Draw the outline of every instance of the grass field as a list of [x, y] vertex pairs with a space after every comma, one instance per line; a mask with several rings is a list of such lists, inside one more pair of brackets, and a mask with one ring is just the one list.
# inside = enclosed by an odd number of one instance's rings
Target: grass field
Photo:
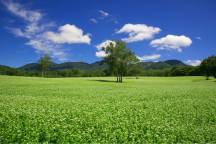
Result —
[[0, 143], [27, 142], [37, 143], [38, 142], [64, 143], [64, 142], [87, 143], [142, 143], [146, 142], [151, 143], [167, 143], [205, 142], [216, 143], [216, 80], [205, 81], [203, 77], [175, 77], [171, 78], [143, 77], [138, 79], [130, 78], [125, 78], [123, 84], [118, 84], [111, 81], [116, 79], [114, 78], [38, 78], [18, 77], [0, 76]]

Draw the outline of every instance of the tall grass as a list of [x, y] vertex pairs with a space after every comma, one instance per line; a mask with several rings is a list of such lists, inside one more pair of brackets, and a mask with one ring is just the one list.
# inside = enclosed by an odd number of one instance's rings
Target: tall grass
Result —
[[213, 80], [207, 81], [200, 77], [190, 77], [162, 78], [150, 77], [146, 78], [142, 77], [138, 79], [132, 78], [125, 78], [123, 84], [118, 84], [114, 82], [115, 78], [49, 78], [38, 78], [16, 77], [0, 76], [0, 143], [37, 143], [41, 142], [60, 143], [70, 142], [79, 143], [175, 143], [186, 143], [190, 142], [195, 143], [216, 143], [216, 82]]

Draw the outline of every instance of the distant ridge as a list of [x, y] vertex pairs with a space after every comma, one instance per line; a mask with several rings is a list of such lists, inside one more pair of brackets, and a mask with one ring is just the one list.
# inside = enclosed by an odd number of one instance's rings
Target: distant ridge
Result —
[[[97, 70], [105, 69], [106, 67], [106, 65], [102, 64], [98, 60], [98, 62], [91, 63], [91, 64], [83, 62], [66, 62], [58, 64], [55, 63], [51, 64], [50, 68], [48, 69], [53, 70], [80, 70], [84, 71], [95, 70], [99, 69]], [[182, 62], [178, 60], [165, 60], [167, 61], [151, 62], [140, 62], [140, 64], [139, 64], [143, 69], [150, 70], [156, 70], [170, 68], [178, 66], [188, 66]], [[27, 71], [39, 71], [40, 69], [39, 64], [37, 63], [30, 63], [25, 65], [24, 65], [18, 68], [19, 69]]]
[[186, 65], [182, 62], [178, 60], [167, 60], [163, 62], [173, 66], [182, 66]]

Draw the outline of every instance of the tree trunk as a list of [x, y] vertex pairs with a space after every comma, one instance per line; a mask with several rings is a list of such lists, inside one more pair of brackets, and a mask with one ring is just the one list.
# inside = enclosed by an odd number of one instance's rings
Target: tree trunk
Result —
[[120, 83], [118, 82], [122, 83], [122, 75], [121, 74], [117, 74], [117, 83]]
[[44, 71], [42, 69], [41, 76], [44, 77]]
[[206, 76], [206, 80], [209, 80], [209, 76], [207, 74]]
[[115, 82], [119, 83], [118, 82], [122, 83], [122, 74], [117, 74], [117, 81]]
[[120, 81], [122, 84], [122, 75], [120, 75]]

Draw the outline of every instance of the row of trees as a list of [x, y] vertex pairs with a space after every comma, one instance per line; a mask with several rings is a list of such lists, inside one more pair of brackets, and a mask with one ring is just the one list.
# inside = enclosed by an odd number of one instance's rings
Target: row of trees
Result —
[[[38, 71], [39, 70], [32, 71], [20, 69], [13, 68], [9, 68], [1, 67], [0, 65], [0, 75], [22, 76], [33, 76], [37, 77], [41, 76], [46, 77], [92, 77], [111, 76], [115, 76], [115, 75], [110, 73], [110, 70], [106, 69], [85, 70], [72, 69], [58, 70], [53, 70], [49, 67], [46, 72], [43, 72], [44, 74], [42, 75], [42, 70]], [[163, 69], [144, 69], [143, 67], [135, 65], [131, 65], [133, 66], [129, 67], [124, 75], [125, 76], [136, 76], [134, 77], [143, 76], [191, 76], [199, 76], [203, 75], [200, 70], [199, 67], [185, 66], [176, 67]]]
[[[102, 48], [102, 49], [106, 54], [107, 55], [102, 62], [107, 64], [109, 69], [108, 70], [111, 75], [115, 75], [117, 78], [117, 80], [115, 81], [122, 83], [123, 80], [122, 79], [123, 75], [126, 75], [128, 70], [130, 66], [135, 64], [139, 61], [138, 60], [132, 51], [131, 51], [127, 48], [125, 43], [121, 41], [117, 41], [114, 45], [114, 43], [110, 43], [109, 46], [105, 47]], [[42, 59], [39, 60], [40, 68], [41, 66], [42, 77], [44, 77], [45, 76], [50, 64], [51, 64], [51, 60], [49, 56], [47, 55], [44, 56], [40, 58]]]
[[[216, 56], [211, 56], [206, 59], [202, 61], [200, 67], [193, 67], [187, 66], [175, 67], [171, 69], [159, 70], [146, 71], [139, 67], [139, 61], [133, 52], [129, 49], [127, 48], [125, 43], [121, 41], [116, 41], [115, 43], [111, 43], [107, 46], [102, 48], [106, 55], [103, 60], [102, 63], [106, 63], [108, 65], [108, 69], [104, 72], [96, 73], [95, 75], [98, 76], [97, 74], [101, 76], [111, 75], [115, 75], [117, 79], [116, 81], [121, 83], [123, 81], [122, 77], [126, 75], [133, 76], [149, 75], [152, 76], [183, 76], [196, 75], [200, 75], [204, 74], [206, 77], [206, 79], [209, 79], [209, 76], [214, 76], [216, 79]], [[50, 64], [51, 64], [51, 60], [49, 56], [45, 54], [39, 61], [42, 73], [42, 76], [45, 76]]]
[[[138, 70], [137, 66], [139, 62], [139, 61], [133, 52], [132, 52], [127, 48], [125, 43], [121, 41], [117, 41], [114, 45], [112, 42], [109, 46], [103, 48], [102, 50], [104, 50], [107, 56], [105, 57], [104, 58], [104, 62], [108, 64], [110, 72], [115, 74], [117, 78], [117, 82], [122, 82], [122, 76], [127, 74], [127, 70], [130, 70], [131, 67], [134, 67], [133, 72], [134, 70], [134, 75], [139, 72], [139, 68]], [[191, 67], [176, 67], [172, 68], [169, 72], [169, 74], [173, 76], [192, 75], [198, 75], [204, 73], [202, 74], [206, 75], [206, 79], [209, 79], [209, 76], [214, 76], [216, 79], [216, 56], [210, 56], [202, 62], [199, 68], [195, 69]]]
[[38, 62], [41, 72], [37, 71], [26, 71], [19, 69], [0, 66], [0, 74], [7, 75], [30, 76], [54, 77], [68, 77], [81, 76], [81, 77], [85, 76], [89, 77], [94, 76], [116, 76], [116, 81], [121, 83], [123, 80], [122, 76], [192, 76], [205, 75], [208, 80], [210, 76], [214, 76], [216, 79], [216, 56], [211, 56], [203, 60], [200, 66], [196, 67], [188, 66], [180, 66], [171, 68], [156, 70], [146, 70], [139, 65], [139, 61], [136, 57], [134, 53], [127, 48], [125, 43], [121, 41], [114, 42], [116, 43], [111, 43], [106, 47], [102, 48], [106, 55], [103, 59], [102, 63], [107, 65], [109, 68], [101, 70], [101, 69], [91, 71], [69, 70], [49, 70], [49, 67], [52, 63], [51, 58], [47, 55], [42, 56]]

